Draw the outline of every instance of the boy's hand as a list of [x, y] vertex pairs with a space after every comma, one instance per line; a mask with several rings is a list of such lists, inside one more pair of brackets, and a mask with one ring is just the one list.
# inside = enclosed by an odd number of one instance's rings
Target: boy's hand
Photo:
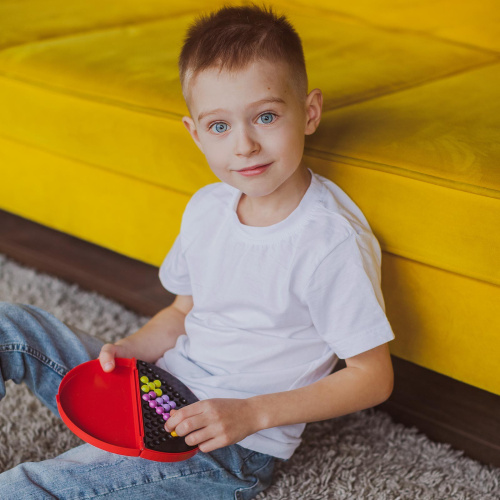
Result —
[[199, 445], [199, 449], [204, 452], [209, 452], [225, 446], [237, 443], [249, 435], [258, 431], [257, 418], [250, 399], [209, 399], [194, 403], [178, 410], [171, 410], [171, 416], [164, 426], [169, 433], [175, 430], [177, 435], [184, 436], [187, 444], [191, 446]]
[[98, 358], [100, 362], [101, 366], [105, 372], [111, 372], [115, 367], [115, 357], [122, 357], [126, 358], [131, 357], [124, 346], [119, 344], [111, 344], [107, 343], [102, 347]]

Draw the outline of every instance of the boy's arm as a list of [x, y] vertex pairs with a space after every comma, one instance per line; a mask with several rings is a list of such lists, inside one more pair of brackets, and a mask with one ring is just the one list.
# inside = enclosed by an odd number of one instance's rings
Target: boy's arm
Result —
[[106, 344], [102, 347], [99, 358], [103, 370], [108, 372], [114, 370], [114, 357], [136, 358], [144, 361], [153, 363], [167, 350], [175, 346], [178, 337], [186, 333], [184, 325], [185, 318], [193, 306], [192, 296], [184, 296], [178, 295], [172, 304], [159, 312], [134, 334], [119, 340], [113, 344]]
[[393, 371], [388, 345], [384, 344], [346, 360], [347, 367], [305, 387], [288, 391], [257, 396], [246, 399], [214, 399], [202, 401], [173, 412], [166, 425], [169, 431], [175, 430], [178, 435], [186, 436], [186, 442], [191, 445], [201, 444], [200, 449], [206, 452], [240, 441], [249, 435], [265, 428], [330, 419], [374, 406], [383, 402], [390, 396], [393, 388]]
[[388, 345], [384, 344], [346, 360], [346, 368], [338, 371], [310, 385], [295, 390], [255, 397], [255, 401], [261, 408], [259, 415], [259, 427], [264, 428], [301, 422], [305, 423], [337, 417], [375, 406], [388, 399], [393, 389], [393, 370]]

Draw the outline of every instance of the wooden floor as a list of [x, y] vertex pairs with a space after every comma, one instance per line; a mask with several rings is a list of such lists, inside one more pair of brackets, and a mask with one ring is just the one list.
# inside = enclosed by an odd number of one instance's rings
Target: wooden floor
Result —
[[[113, 299], [140, 314], [151, 316], [171, 303], [175, 297], [162, 288], [158, 278], [158, 268], [132, 259], [0, 210], [0, 252], [20, 263], [61, 278]], [[469, 456], [482, 462], [500, 466], [500, 397], [436, 373], [393, 356], [395, 375], [395, 388], [390, 400], [379, 407], [392, 415], [395, 420], [411, 426], [415, 426], [434, 440], [449, 443], [455, 448], [462, 450]]]

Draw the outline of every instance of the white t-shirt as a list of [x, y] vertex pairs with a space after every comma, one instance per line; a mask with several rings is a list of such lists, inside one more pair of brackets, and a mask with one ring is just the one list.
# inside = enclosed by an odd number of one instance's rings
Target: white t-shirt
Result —
[[[180, 233], [161, 266], [159, 276], [164, 287], [175, 295], [193, 295], [194, 306], [184, 321], [187, 335], [180, 336], [174, 348], [167, 351], [156, 364], [175, 375], [191, 389], [200, 400], [210, 398], [247, 398], [255, 395], [285, 391], [308, 385], [331, 373], [337, 358], [348, 358], [392, 340], [394, 336], [385, 314], [380, 284], [381, 251], [378, 243], [361, 211], [347, 195], [333, 182], [312, 172], [312, 181], [298, 207], [283, 221], [267, 227], [248, 226], [241, 223], [236, 212], [241, 191], [222, 182], [207, 185], [196, 192], [190, 200], [183, 215]], [[244, 439], [238, 444], [250, 449], [282, 458], [289, 458], [299, 444], [305, 423], [262, 430]]]

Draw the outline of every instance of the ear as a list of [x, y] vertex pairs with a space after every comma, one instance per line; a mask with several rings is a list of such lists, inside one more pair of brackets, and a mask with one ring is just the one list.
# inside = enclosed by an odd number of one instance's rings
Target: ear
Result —
[[182, 121], [184, 125], [190, 134], [192, 138], [198, 147], [202, 152], [203, 154], [203, 150], [194, 121], [190, 117], [186, 116], [182, 117]]
[[306, 98], [306, 123], [305, 134], [310, 135], [314, 133], [318, 127], [321, 119], [322, 110], [323, 102], [323, 97], [322, 93], [320, 89], [315, 89], [310, 92]]

